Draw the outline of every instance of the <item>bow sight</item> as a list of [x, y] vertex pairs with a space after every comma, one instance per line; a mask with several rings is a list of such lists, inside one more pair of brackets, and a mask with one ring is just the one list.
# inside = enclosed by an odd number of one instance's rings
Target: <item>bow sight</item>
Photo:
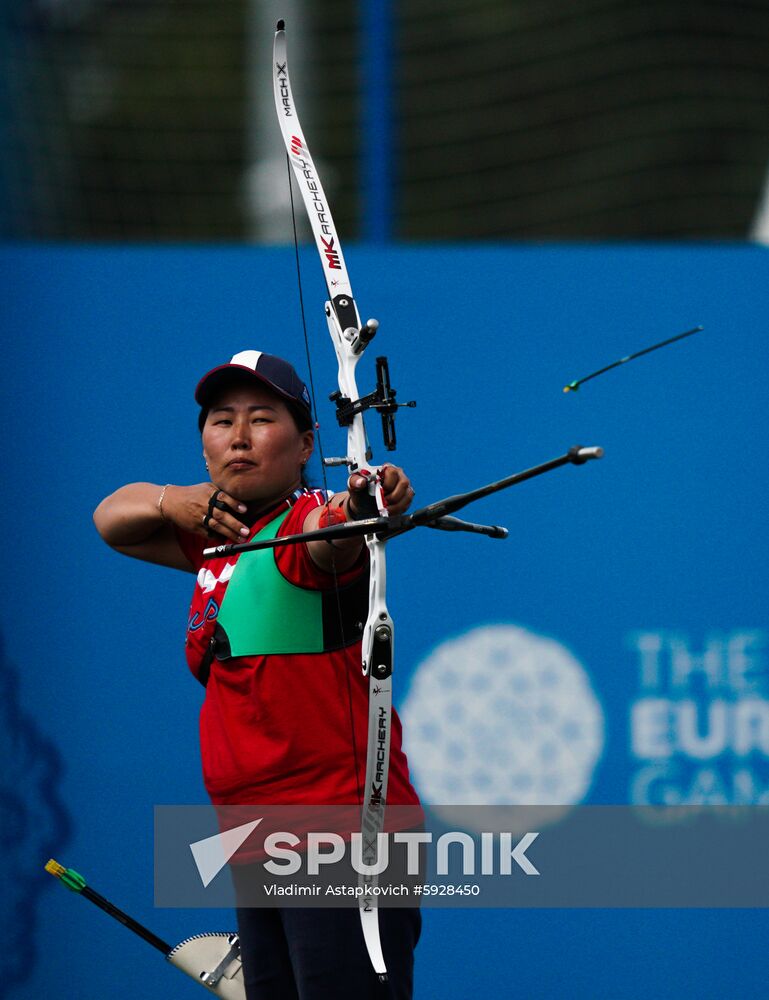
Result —
[[[399, 407], [415, 407], [417, 401], [413, 400], [403, 403], [396, 402], [396, 389], [391, 386], [388, 361], [385, 356], [378, 356], [376, 360], [377, 381], [375, 390], [367, 395], [353, 401], [339, 389], [330, 394], [329, 399], [336, 404], [336, 415], [340, 427], [347, 427], [351, 425], [355, 416], [369, 409], [377, 410], [381, 414], [384, 445], [389, 452], [396, 449], [395, 414]], [[358, 333], [357, 341], [360, 345], [359, 351], [355, 351], [356, 341], [353, 342], [353, 351], [360, 354], [376, 333], [379, 325], [377, 320], [370, 318]], [[370, 448], [366, 457], [371, 458]]]

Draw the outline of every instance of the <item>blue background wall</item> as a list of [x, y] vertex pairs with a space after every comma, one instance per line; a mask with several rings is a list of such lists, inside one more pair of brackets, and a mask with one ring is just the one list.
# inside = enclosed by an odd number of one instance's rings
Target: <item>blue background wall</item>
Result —
[[[440, 642], [482, 624], [510, 622], [559, 640], [584, 663], [605, 715], [605, 745], [589, 791], [592, 802], [627, 802], [638, 765], [630, 750], [629, 715], [640, 688], [632, 636], [639, 632], [676, 634], [696, 653], [738, 631], [753, 630], [755, 695], [765, 698], [768, 583], [766, 430], [768, 294], [766, 251], [743, 247], [445, 247], [347, 251], [360, 311], [383, 322], [377, 352], [387, 351], [401, 400], [416, 397], [420, 406], [400, 416], [398, 461], [409, 470], [422, 503], [555, 456], [574, 443], [604, 445], [605, 461], [556, 473], [480, 503], [471, 515], [510, 527], [507, 543], [428, 532], [408, 536], [390, 546], [390, 601], [398, 632], [396, 700], [404, 700], [415, 668]], [[137, 939], [41, 873], [49, 854], [84, 872], [91, 884], [172, 943], [200, 930], [234, 926], [231, 914], [152, 909], [152, 805], [204, 802], [196, 740], [196, 716], [202, 692], [185, 671], [181, 649], [192, 577], [122, 559], [101, 544], [90, 515], [99, 499], [125, 481], [193, 483], [205, 478], [191, 392], [201, 373], [246, 346], [283, 354], [306, 373], [291, 250], [62, 248], [0, 250], [5, 348], [2, 401], [5, 438], [4, 751], [3, 829], [13, 997], [193, 997], [197, 990]], [[418, 997], [738, 997], [764, 992], [767, 911], [464, 911], [428, 912], [418, 956]], [[314, 250], [305, 254], [305, 292], [326, 452], [334, 454], [343, 441], [324, 398], [337, 379], [322, 310], [323, 292]], [[703, 333], [564, 396], [566, 381], [699, 322]], [[736, 763], [750, 767], [758, 801], [769, 785], [768, 756], [757, 751], [741, 762], [728, 750], [713, 761], [728, 796]], [[678, 783], [685, 797], [695, 764], [681, 757]], [[382, 456], [378, 428], [369, 422], [376, 457]], [[358, 381], [368, 390], [373, 360]]]

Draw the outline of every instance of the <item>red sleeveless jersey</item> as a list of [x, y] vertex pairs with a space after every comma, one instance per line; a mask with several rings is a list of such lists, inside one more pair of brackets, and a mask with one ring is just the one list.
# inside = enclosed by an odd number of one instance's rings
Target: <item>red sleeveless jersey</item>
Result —
[[[200, 718], [200, 740], [205, 786], [214, 804], [358, 804], [365, 778], [368, 713], [368, 678], [362, 675], [360, 640], [350, 644], [313, 653], [272, 653], [265, 655], [223, 656], [219, 643], [211, 662]], [[178, 543], [198, 574], [188, 619], [186, 649], [188, 665], [196, 678], [216, 636], [217, 620], [228, 585], [239, 556], [202, 561], [202, 550], [212, 543], [197, 535], [177, 531]], [[335, 586], [352, 587], [368, 570], [366, 548], [355, 567], [336, 578], [314, 564], [304, 543], [268, 550], [281, 577], [298, 588], [321, 592], [333, 604]], [[251, 539], [275, 518], [284, 517], [278, 535], [299, 533], [309, 512], [326, 501], [323, 493], [314, 490], [289, 499], [264, 515], [251, 527]], [[388, 805], [417, 805], [419, 800], [410, 782], [406, 757], [402, 750], [402, 728], [397, 714], [393, 711]]]

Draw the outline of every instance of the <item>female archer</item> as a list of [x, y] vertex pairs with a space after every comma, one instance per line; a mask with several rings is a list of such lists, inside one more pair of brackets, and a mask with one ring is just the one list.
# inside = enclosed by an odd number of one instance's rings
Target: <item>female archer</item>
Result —
[[[197, 574], [186, 636], [187, 666], [206, 689], [199, 722], [204, 783], [214, 805], [302, 804], [347, 805], [361, 802], [367, 737], [368, 683], [362, 674], [360, 644], [368, 597], [367, 550], [360, 537], [330, 542], [315, 540], [241, 555], [203, 560], [202, 551], [214, 543], [252, 541], [311, 531], [326, 524], [354, 519], [367, 507], [368, 481], [363, 475], [351, 474], [346, 492], [331, 495], [305, 487], [304, 470], [314, 446], [309, 393], [290, 363], [263, 352], [245, 351], [205, 374], [195, 390], [208, 481], [194, 485], [130, 483], [101, 501], [93, 516], [98, 532], [111, 547], [126, 555]], [[357, 909], [239, 908], [238, 922], [248, 1000], [355, 1000], [383, 995], [367, 955]], [[379, 910], [382, 946], [389, 974], [386, 995], [404, 1000], [412, 993], [413, 951], [421, 930], [418, 908]], [[401, 746], [400, 721], [393, 715], [388, 804], [419, 805]], [[381, 488], [390, 513], [406, 511], [415, 493], [401, 469], [388, 465], [381, 470]], [[238, 865], [232, 865], [237, 894]]]

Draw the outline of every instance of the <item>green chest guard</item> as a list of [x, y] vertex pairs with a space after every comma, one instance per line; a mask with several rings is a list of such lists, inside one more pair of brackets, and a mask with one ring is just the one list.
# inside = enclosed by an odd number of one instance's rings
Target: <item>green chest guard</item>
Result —
[[[319, 591], [294, 585], [281, 574], [275, 562], [275, 549], [264, 549], [240, 554], [222, 600], [216, 627], [216, 654], [217, 659], [274, 654], [321, 653], [353, 644], [360, 640], [367, 613], [368, 597], [368, 573], [363, 573], [351, 584], [339, 589], [339, 601], [331, 577], [329, 590]], [[290, 511], [266, 524], [255, 536], [254, 541], [275, 538]]]

